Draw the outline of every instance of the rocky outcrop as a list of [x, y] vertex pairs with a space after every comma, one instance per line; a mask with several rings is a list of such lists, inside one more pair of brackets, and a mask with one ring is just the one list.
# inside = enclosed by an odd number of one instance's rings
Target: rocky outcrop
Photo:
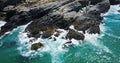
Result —
[[120, 4], [120, 0], [110, 0], [110, 4], [113, 5]]
[[[109, 0], [111, 5], [113, 5], [120, 4], [120, 0]], [[91, 4], [95, 4], [98, 3], [102, 1], [105, 1], [103, 0], [83, 0], [86, 1], [91, 1]]]
[[55, 33], [56, 29], [57, 28], [51, 27], [49, 27], [49, 29], [48, 27], [46, 31], [43, 31], [42, 39], [43, 38], [48, 38]]
[[100, 33], [100, 31], [99, 26], [103, 18], [99, 15], [102, 13], [104, 13], [108, 11], [110, 7], [110, 5], [109, 0], [104, 0], [106, 1], [103, 1], [99, 3], [94, 6], [92, 6], [92, 7], [88, 9], [89, 10], [85, 12], [87, 13], [85, 13], [81, 16], [77, 17], [79, 18], [72, 24], [75, 26], [75, 29], [82, 31], [85, 33], [86, 30], [89, 30], [89, 33]]
[[[31, 22], [27, 27], [25, 30], [25, 32], [29, 32], [29, 37], [33, 37], [37, 38], [41, 36], [43, 37], [41, 38], [48, 38], [53, 35], [56, 31], [56, 29], [62, 29], [67, 30], [69, 31], [67, 35], [68, 38], [71, 39], [73, 38], [79, 40], [84, 40], [84, 34], [82, 34], [78, 32], [77, 31], [82, 31], [85, 33], [85, 31], [89, 32], [90, 33], [100, 33], [100, 30], [99, 26], [102, 21], [103, 18], [99, 15], [102, 13], [104, 13], [108, 11], [110, 7], [110, 3], [109, 0], [100, 1], [93, 0], [89, 0], [91, 1], [91, 5], [88, 5], [88, 1], [84, 0], [67, 0], [63, 1], [57, 1], [49, 3], [39, 4], [38, 6], [32, 7], [33, 6], [26, 7], [30, 10], [24, 11], [19, 11], [16, 9], [10, 10], [5, 12], [5, 19], [7, 23], [3, 26], [1, 27], [0, 36], [1, 36], [6, 32], [10, 31], [19, 26], [24, 25], [30, 22]], [[78, 30], [76, 31], [70, 29], [69, 30], [70, 25], [74, 25], [75, 29]]]
[[39, 43], [32, 44], [31, 46], [31, 50], [36, 50], [44, 46], [43, 45], [43, 44], [39, 42]]
[[0, 18], [1, 22], [3, 20], [5, 20], [5, 16], [6, 16], [4, 12], [2, 12], [4, 13], [0, 12]]
[[70, 29], [66, 37], [70, 39], [70, 40], [73, 39], [80, 40], [84, 40], [85, 36], [81, 33], [78, 32], [71, 29]]
[[44, 8], [40, 7], [42, 8], [36, 8], [31, 10], [27, 12], [28, 11], [18, 12], [14, 10], [8, 11], [6, 15], [6, 19], [7, 23], [6, 22], [5, 26], [1, 27], [0, 36], [4, 34], [5, 32], [10, 31], [14, 28], [18, 27], [16, 26], [24, 25], [35, 19], [37, 19], [49, 13], [50, 11], [51, 10], [55, 7], [50, 7]]
[[22, 3], [23, 0], [13, 0], [15, 1], [11, 0], [0, 0], [0, 11], [3, 11], [3, 8], [9, 5], [14, 5], [15, 6], [21, 3]]
[[[68, 13], [73, 12], [71, 11], [76, 11], [75, 8], [74, 8], [75, 6], [77, 10], [78, 7], [80, 9], [81, 8], [80, 5], [81, 7], [80, 3], [78, 1], [74, 1], [74, 2], [68, 4], [68, 3], [65, 4], [61, 6], [61, 4], [58, 8], [58, 10], [56, 9], [53, 11], [52, 11], [46, 15], [34, 21], [29, 25], [28, 26], [26, 29], [26, 31], [29, 31], [30, 32], [30, 36], [35, 37], [38, 35], [40, 36], [41, 34], [38, 32], [43, 32], [42, 38], [43, 37], [44, 38], [48, 38], [49, 37], [55, 32], [53, 28], [52, 30], [51, 27], [54, 27], [58, 29], [58, 28], [63, 29], [67, 29], [65, 30], [69, 29], [69, 25], [70, 26], [72, 22], [74, 17], [67, 17], [66, 19], [65, 15]], [[78, 3], [79, 3], [79, 5], [77, 4], [74, 3]], [[74, 6], [72, 5], [74, 4]], [[65, 10], [66, 9], [68, 10]]]

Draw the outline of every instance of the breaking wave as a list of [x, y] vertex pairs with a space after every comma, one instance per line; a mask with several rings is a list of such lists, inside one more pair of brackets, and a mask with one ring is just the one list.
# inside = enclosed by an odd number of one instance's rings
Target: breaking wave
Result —
[[[70, 44], [66, 44], [67, 47], [65, 49], [64, 44], [69, 41], [71, 40], [66, 39], [62, 39], [62, 37], [65, 37], [68, 32], [68, 30], [58, 29], [59, 31], [63, 31], [62, 32], [59, 37], [51, 36], [53, 39], [42, 39], [41, 37], [37, 39], [36, 39], [32, 37], [30, 38], [26, 35], [28, 34], [24, 32], [25, 29], [28, 24], [27, 25], [21, 26], [8, 33], [8, 32], [6, 33], [12, 35], [13, 32], [14, 34], [17, 30], [18, 35], [14, 36], [15, 37], [19, 39], [10, 39], [13, 40], [18, 41], [19, 46], [17, 47], [19, 48], [17, 48], [21, 55], [25, 57], [33, 58], [37, 56], [43, 57], [44, 55], [44, 53], [46, 53], [50, 54], [51, 58], [51, 62], [54, 63], [63, 63], [64, 61], [64, 55], [70, 51], [71, 45], [73, 45], [73, 47], [78, 51], [75, 53], [75, 57], [81, 57], [81, 56], [86, 59], [88, 59], [88, 62], [94, 60], [92, 59], [97, 60], [101, 59], [96, 57], [97, 56], [92, 56], [91, 53], [94, 52], [95, 52], [95, 54], [101, 55], [105, 52], [106, 53], [113, 54], [113, 51], [110, 50], [109, 47], [105, 46], [101, 40], [99, 39], [101, 39], [106, 35], [107, 35], [114, 38], [120, 39], [120, 37], [113, 34], [112, 34], [105, 32], [111, 28], [107, 27], [106, 28], [106, 24], [101, 24], [100, 26], [101, 34], [91, 34], [85, 33], [85, 37], [84, 41], [72, 39], [72, 42], [74, 42]], [[111, 6], [111, 8], [108, 13], [104, 14], [103, 16], [105, 17], [104, 20], [108, 19], [104, 16], [107, 16], [113, 14], [118, 14], [117, 9], [118, 11], [118, 5], [116, 6]], [[36, 51], [34, 51], [30, 49], [32, 44], [37, 43], [40, 42], [45, 46], [41, 48], [40, 48]], [[111, 59], [107, 56], [102, 56], [102, 61], [105, 57], [106, 58], [109, 60]], [[0, 27], [4, 25], [6, 23], [0, 21]], [[74, 28], [74, 26], [70, 26], [70, 28], [76, 31], [78, 30], [76, 30]], [[72, 53], [71, 53], [69, 54], [68, 54], [66, 58], [72, 55]], [[2, 42], [3, 44], [2, 40], [0, 43], [0, 46], [2, 46]], [[89, 49], [93, 51], [92, 52], [88, 52]], [[3, 38], [5, 37], [3, 35], [0, 39], [1, 40], [2, 37]], [[54, 38], [56, 38], [56, 41], [54, 41]], [[83, 32], [79, 31], [78, 32], [82, 33]], [[8, 37], [10, 37], [9, 35]]]

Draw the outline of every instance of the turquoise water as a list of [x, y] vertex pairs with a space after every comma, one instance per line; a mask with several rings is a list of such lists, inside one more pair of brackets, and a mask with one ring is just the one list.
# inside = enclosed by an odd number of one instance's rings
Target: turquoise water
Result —
[[[101, 31], [101, 35], [104, 35], [96, 40], [92, 40], [91, 38], [90, 42], [88, 39], [88, 41], [84, 41], [84, 43], [82, 44], [80, 44], [76, 46], [71, 46], [68, 50], [64, 52], [54, 51], [41, 53], [39, 53], [43, 55], [38, 56], [40, 55], [37, 55], [28, 57], [22, 56], [18, 48], [19, 47], [23, 46], [21, 45], [19, 45], [19, 41], [17, 40], [19, 40], [18, 35], [20, 31], [20, 28], [16, 28], [18, 29], [12, 31], [11, 34], [8, 34], [1, 38], [0, 41], [0, 63], [120, 63], [120, 14], [110, 14], [106, 16], [104, 16], [104, 20], [105, 24], [103, 25], [102, 25], [104, 29], [105, 30]], [[93, 39], [95, 38], [94, 36]], [[50, 52], [55, 52], [53, 53]]]

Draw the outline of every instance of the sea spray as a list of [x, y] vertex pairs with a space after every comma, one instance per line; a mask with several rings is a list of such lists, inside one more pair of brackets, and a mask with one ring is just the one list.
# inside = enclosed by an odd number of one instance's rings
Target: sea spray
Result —
[[[22, 45], [18, 48], [20, 51], [22, 56], [29, 57], [34, 57], [32, 56], [36, 57], [34, 56], [39, 55], [40, 57], [44, 54], [41, 53], [49, 52], [51, 56], [52, 63], [62, 63], [63, 59], [59, 57], [62, 57], [63, 56], [66, 51], [67, 53], [67, 49], [63, 49], [63, 44], [64, 44], [68, 41], [70, 40], [61, 39], [63, 38], [61, 37], [65, 37], [68, 32], [64, 30], [60, 29], [57, 30], [62, 31], [62, 33], [58, 36], [60, 37], [56, 37], [53, 35], [50, 37], [55, 38], [56, 38], [56, 41], [55, 41], [52, 39], [42, 39], [41, 37], [37, 39], [32, 42], [30, 42], [31, 39], [35, 39], [33, 38], [28, 38], [26, 33], [22, 33], [22, 35], [20, 32], [19, 37], [21, 44]], [[45, 46], [41, 48], [36, 51], [34, 51], [30, 50], [31, 45], [35, 43], [36, 43], [40, 42]]]
[[[19, 49], [22, 56], [26, 56], [26, 57], [30, 56], [34, 56], [39, 54], [42, 55], [41, 51], [42, 52], [49, 52], [53, 58], [51, 59], [55, 59], [54, 56], [56, 52], [56, 58], [57, 56], [57, 55], [62, 54], [60, 55], [61, 57], [66, 50], [66, 47], [65, 49], [63, 48], [65, 43], [69, 41], [68, 39], [62, 39], [62, 37], [65, 37], [68, 32], [67, 30], [59, 29], [57, 30], [61, 31], [63, 32], [59, 35], [61, 36], [55, 37], [54, 35], [55, 33], [50, 37], [55, 38], [56, 38], [56, 41], [55, 41], [52, 39], [42, 39], [41, 37], [37, 39], [36, 39], [32, 37], [30, 38], [26, 35], [29, 33], [25, 33], [21, 32], [19, 35], [20, 48], [19, 46], [18, 50]], [[92, 44], [92, 45], [97, 47], [98, 48], [102, 49], [107, 52], [110, 52], [109, 48], [107, 48], [107, 47], [103, 45], [98, 42], [98, 39], [103, 37], [105, 35], [103, 34], [90, 34], [86, 32], [85, 34], [85, 38], [84, 41], [79, 40], [80, 41], [73, 39], [70, 41], [74, 42], [70, 45], [79, 46], [83, 41], [83, 45], [85, 40], [85, 42], [88, 42]], [[45, 46], [39, 49], [37, 50], [39, 51], [34, 51], [30, 50], [32, 44], [40, 42]], [[103, 32], [105, 31], [104, 24], [101, 24], [100, 27], [101, 31]], [[79, 31], [73, 28], [75, 27], [72, 25], [71, 24], [70, 29], [72, 29], [79, 32], [80, 33], [84, 33], [81, 31]], [[53, 62], [54, 63], [56, 62], [52, 60]], [[71, 44], [67, 44], [68, 46]], [[32, 42], [29, 41], [32, 40]], [[58, 57], [57, 60], [59, 59], [60, 60]]]
[[[0, 48], [4, 42], [18, 42], [19, 38], [18, 36], [19, 32], [21, 32], [25, 29], [28, 24], [26, 25], [20, 26], [16, 28], [11, 31], [6, 32], [5, 34], [0, 37]], [[1, 22], [0, 20], [0, 22], [2, 25], [1, 26], [5, 24], [7, 22]]]
[[[55, 37], [54, 35], [55, 33], [50, 37], [55, 38], [56, 38], [56, 41], [53, 40], [55, 39], [42, 39], [41, 37], [37, 39], [33, 38], [34, 37], [29, 38], [27, 37], [27, 33], [22, 33], [22, 31], [19, 35], [20, 45], [20, 47], [18, 47], [18, 51], [19, 50], [21, 55], [27, 57], [33, 58], [37, 56], [43, 57], [44, 54], [42, 53], [46, 53], [46, 52], [50, 54], [51, 56], [51, 62], [54, 63], [63, 63], [64, 59], [63, 58], [64, 54], [69, 51], [69, 46], [68, 48], [64, 48], [64, 44], [68, 41], [70, 40], [66, 39], [62, 39], [60, 38], [65, 37], [68, 32], [67, 30], [59, 29], [58, 30], [63, 32], [59, 35], [61, 36]], [[84, 50], [84, 47], [88, 48], [86, 46], [82, 46], [82, 44], [84, 44], [84, 42], [88, 42], [90, 44], [86, 44], [91, 48], [91, 46], [92, 43], [92, 47], [93, 51], [94, 49], [98, 51], [99, 52], [95, 52], [99, 54], [101, 53], [102, 54], [104, 52], [111, 53], [111, 52], [108, 47], [107, 47], [98, 41], [98, 39], [103, 37], [105, 35], [103, 34], [98, 35], [100, 34], [91, 34], [85, 33], [85, 39], [84, 41], [72, 39], [73, 44], [71, 45], [76, 46], [81, 46], [83, 47], [80, 48]], [[36, 51], [34, 51], [30, 49], [32, 44], [37, 43], [39, 42], [41, 43], [45, 46], [41, 48], [40, 48]], [[100, 27], [101, 28], [101, 32], [104, 32], [105, 31], [104, 24], [101, 24]], [[83, 55], [83, 53], [81, 52], [75, 52], [78, 53], [77, 56], [79, 53], [82, 57]], [[70, 28], [76, 31], [78, 31], [74, 29], [74, 26], [70, 26]], [[82, 33], [82, 31], [79, 31], [79, 33]], [[33, 42], [30, 42], [30, 40], [33, 40]], [[67, 45], [69, 45], [68, 43]]]
[[1, 27], [7, 22], [3, 21], [0, 21], [0, 29], [1, 31]]
[[117, 11], [120, 10], [120, 6], [119, 8], [120, 5], [111, 5], [111, 6], [108, 12], [104, 14], [102, 14], [102, 16], [106, 16], [114, 14], [120, 14], [120, 12]]

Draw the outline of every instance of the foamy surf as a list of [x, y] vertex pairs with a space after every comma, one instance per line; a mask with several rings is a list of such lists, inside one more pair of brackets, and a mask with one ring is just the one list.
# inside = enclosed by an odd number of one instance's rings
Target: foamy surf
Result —
[[0, 29], [1, 31], [1, 27], [7, 22], [3, 21], [0, 21]]
[[[21, 33], [19, 34], [20, 44], [21, 44], [19, 48], [18, 46], [18, 49], [20, 52], [22, 56], [29, 57], [33, 57], [38, 56], [42, 57], [44, 54], [42, 53], [46, 53], [45, 52], [50, 54], [51, 55], [51, 59], [52, 63], [62, 63], [63, 60], [59, 57], [61, 56], [62, 57], [65, 53], [66, 51], [67, 53], [68, 49], [63, 49], [63, 44], [64, 44], [68, 41], [70, 40], [60, 39], [63, 37], [69, 32], [62, 29], [58, 29], [59, 31], [63, 31], [62, 32], [59, 36], [60, 37], [56, 37], [53, 35], [50, 37], [55, 38], [56, 38], [56, 41], [55, 41], [52, 39], [42, 39], [41, 37], [37, 39], [36, 39], [32, 42], [30, 42], [31, 39], [35, 39], [33, 38], [29, 38], [27, 37], [27, 33]], [[30, 50], [32, 44], [40, 42], [45, 46], [41, 48], [40, 48], [36, 51]]]
[[[20, 32], [18, 38], [19, 36], [20, 47], [18, 47], [19, 52], [20, 50], [21, 55], [27, 57], [31, 56], [40, 55], [38, 54], [42, 55], [42, 52], [49, 52], [52, 56], [55, 52], [57, 57], [58, 54], [60, 54], [64, 55], [61, 53], [67, 52], [69, 48], [69, 46], [70, 45], [78, 46], [82, 43], [83, 43], [83, 45], [85, 40], [85, 42], [88, 42], [99, 49], [103, 50], [107, 52], [111, 52], [110, 53], [112, 52], [107, 47], [100, 43], [99, 43], [98, 39], [103, 37], [105, 35], [102, 33], [106, 31], [105, 26], [105, 24], [101, 24], [100, 26], [101, 34], [90, 34], [86, 32], [84, 35], [85, 35], [85, 38], [84, 41], [83, 41], [79, 40], [72, 39], [72, 41], [71, 39], [72, 43], [70, 44], [66, 44], [67, 48], [68, 46], [67, 50], [66, 47], [64, 50], [64, 44], [69, 41], [70, 41], [70, 40], [66, 39], [63, 39], [61, 38], [66, 36], [68, 32], [67, 30], [59, 29], [57, 30], [63, 32], [57, 37], [54, 36], [54, 35], [56, 32], [50, 37], [55, 38], [56, 38], [56, 41], [53, 40], [55, 39], [42, 39], [41, 37], [37, 39], [36, 39], [32, 37], [30, 38], [26, 35], [29, 33], [25, 32], [27, 33]], [[39, 51], [33, 51], [30, 49], [32, 44], [37, 43], [39, 42], [41, 43], [45, 46], [39, 49], [37, 50]], [[75, 29], [73, 25], [72, 24], [69, 28], [79, 32], [80, 33], [84, 33], [81, 31], [79, 31]], [[25, 28], [24, 26], [23, 30], [23, 32]], [[55, 63], [55, 61], [52, 62]], [[32, 43], [31, 41], [32, 39]]]
[[111, 5], [109, 11], [101, 16], [105, 16], [113, 14], [120, 14], [120, 12], [117, 11], [120, 10], [120, 5]]
[[[18, 51], [19, 49], [21, 55], [27, 57], [34, 57], [38, 55], [41, 57], [45, 54], [42, 54], [46, 52], [49, 53], [51, 55], [51, 59], [52, 63], [61, 63], [65, 60], [61, 58], [63, 57], [63, 55], [70, 50], [69, 49], [69, 47], [70, 45], [79, 46], [82, 44], [80, 43], [84, 44], [84, 42], [88, 42], [87, 45], [92, 45], [94, 51], [94, 49], [95, 49], [99, 51], [100, 52], [95, 52], [98, 54], [102, 54], [104, 52], [112, 54], [112, 51], [108, 48], [110, 47], [105, 46], [100, 39], [104, 37], [105, 35], [106, 30], [108, 30], [108, 27], [107, 29], [105, 25], [107, 24], [100, 24], [100, 26], [101, 34], [90, 34], [86, 32], [84, 35], [85, 35], [85, 37], [84, 41], [76, 40], [74, 39], [70, 40], [74, 43], [68, 44], [66, 45], [68, 48], [64, 48], [64, 44], [69, 41], [71, 41], [67, 39], [62, 39], [60, 38], [65, 37], [68, 32], [67, 30], [59, 29], [58, 30], [63, 32], [59, 35], [61, 36], [56, 37], [53, 35], [50, 37], [55, 38], [56, 38], [56, 41], [53, 40], [55, 39], [43, 39], [40, 37], [37, 39], [36, 39], [32, 37], [30, 38], [26, 35], [29, 33], [25, 32], [27, 33], [20, 32], [19, 37], [20, 44], [18, 48]], [[30, 49], [32, 44], [37, 43], [39, 42], [41, 43], [45, 46], [41, 48], [40, 48], [36, 51], [34, 51]], [[115, 13], [113, 14], [118, 14], [117, 10], [119, 9], [114, 9], [113, 11], [113, 8], [118, 7], [118, 5], [116, 6], [111, 6], [111, 8], [108, 13], [104, 14], [105, 15], [103, 16], [112, 14], [114, 13], [110, 13], [114, 11]], [[79, 32], [80, 33], [84, 33], [81, 31], [79, 31], [75, 29], [73, 25], [72, 24], [69, 28]], [[108, 58], [105, 56], [103, 56], [103, 58]], [[118, 36], [115, 37], [116, 36], [112, 36], [114, 37], [116, 38], [116, 37], [119, 38]], [[106, 18], [103, 19], [106, 20]], [[78, 53], [81, 54], [83, 53]], [[31, 41], [32, 39], [32, 43]]]
[[[29, 38], [27, 35], [27, 33], [22, 33], [22, 31], [19, 35], [20, 47], [18, 47], [19, 52], [20, 50], [21, 55], [26, 57], [30, 57], [38, 55], [42, 56], [43, 54], [41, 53], [45, 52], [49, 52], [51, 54], [53, 63], [57, 62], [59, 60], [60, 63], [61, 59], [57, 57], [59, 57], [60, 54], [60, 56], [65, 55], [63, 54], [69, 50], [69, 46], [69, 45], [80, 46], [81, 42], [83, 45], [85, 40], [86, 42], [88, 42], [94, 46], [95, 46], [99, 49], [103, 50], [107, 52], [111, 52], [110, 53], [112, 52], [108, 49], [110, 48], [108, 48], [102, 44], [101, 45], [98, 41], [98, 39], [103, 37], [105, 35], [103, 34], [98, 35], [100, 34], [91, 34], [85, 33], [85, 39], [84, 41], [79, 40], [72, 39], [71, 41], [73, 42], [70, 44], [66, 44], [66, 45], [68, 48], [64, 48], [64, 44], [70, 40], [66, 39], [62, 39], [62, 37], [65, 37], [68, 32], [67, 30], [59, 29], [58, 30], [62, 32], [58, 37], [55, 37], [54, 35], [56, 32], [50, 37], [55, 38], [56, 38], [56, 41], [53, 40], [55, 39], [42, 39], [41, 37], [37, 39], [33, 38], [34, 37]], [[40, 47], [37, 51], [33, 51], [30, 49], [32, 44], [37, 43], [39, 42], [41, 43], [45, 46], [41, 48]], [[100, 27], [102, 32], [103, 32], [105, 31], [104, 24], [101, 24]], [[74, 26], [70, 26], [70, 28], [76, 31], [78, 31], [74, 29]], [[79, 31], [80, 33], [82, 32], [80, 31]], [[32, 42], [30, 41], [33, 40]]]

